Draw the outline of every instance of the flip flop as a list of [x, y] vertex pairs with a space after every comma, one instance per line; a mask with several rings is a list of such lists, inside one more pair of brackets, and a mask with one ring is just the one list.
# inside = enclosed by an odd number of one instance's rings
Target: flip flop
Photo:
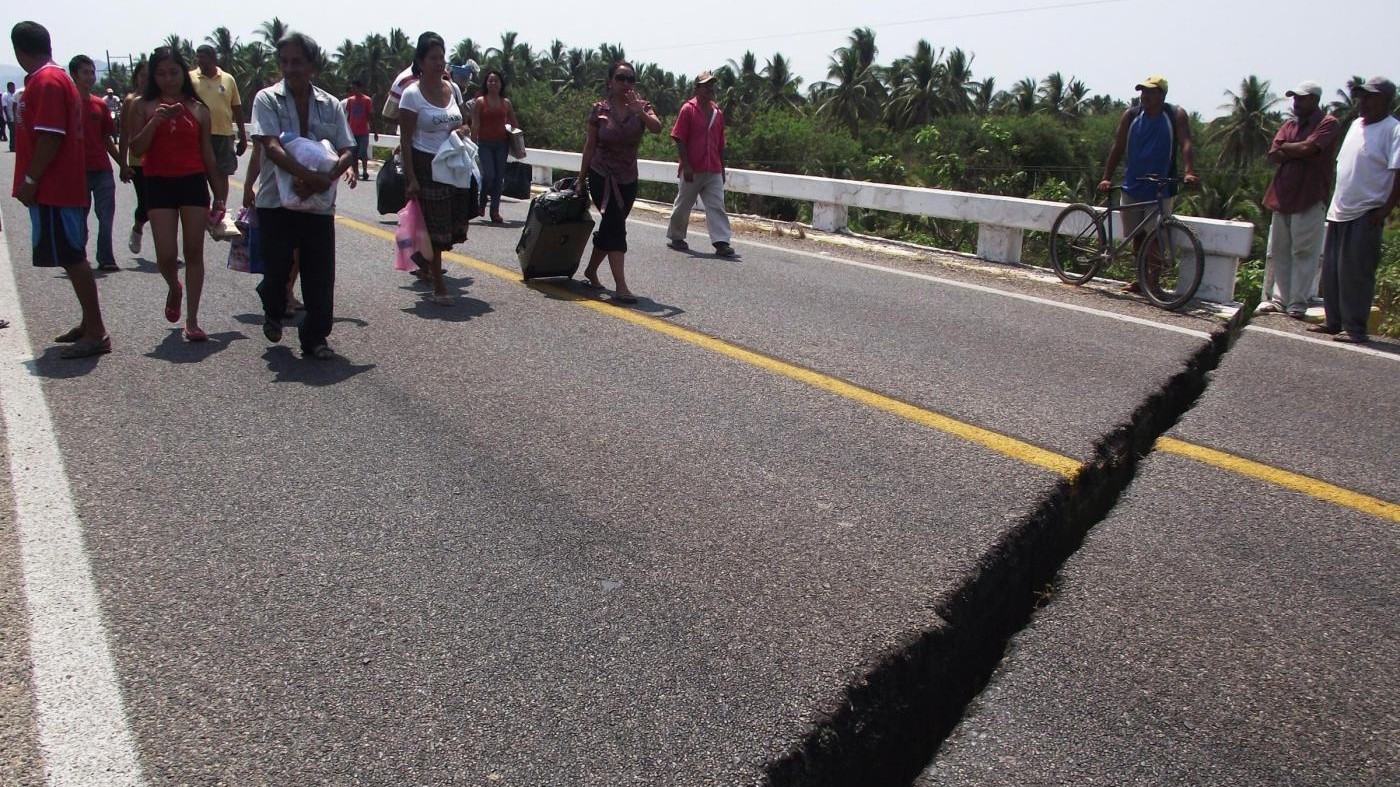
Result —
[[[183, 286], [177, 282], [167, 295], [167, 304], [164, 310], [164, 315], [166, 320], [171, 323], [175, 323], [179, 322], [181, 315], [181, 303], [183, 296]], [[175, 305], [173, 308], [169, 305], [173, 294]]]
[[81, 325], [55, 337], [54, 342], [68, 344], [74, 343], [80, 341], [84, 335], [84, 331]]
[[638, 299], [636, 296], [629, 294], [615, 294], [612, 299], [618, 303], [631, 305], [638, 303]]
[[600, 283], [594, 282], [587, 279], [585, 279], [580, 282], [582, 287], [591, 290], [602, 290], [606, 288]]
[[182, 331], [182, 333], [187, 342], [203, 342], [208, 340], [208, 336], [207, 332], [199, 328], [191, 329], [187, 328]]
[[102, 354], [111, 353], [110, 337], [105, 336], [98, 340], [80, 340], [60, 352], [60, 358], [67, 359], [78, 359]]

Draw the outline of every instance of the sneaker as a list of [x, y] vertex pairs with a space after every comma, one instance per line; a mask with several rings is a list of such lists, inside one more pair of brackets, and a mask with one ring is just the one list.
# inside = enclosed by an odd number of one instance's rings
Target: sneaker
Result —
[[263, 332], [268, 341], [275, 344], [280, 343], [283, 333], [283, 328], [280, 322], [269, 318], [264, 321], [263, 328]]
[[1286, 313], [1288, 317], [1298, 320], [1305, 320], [1307, 315], [1306, 310], [1300, 309], [1289, 309]]
[[729, 243], [724, 242], [714, 244], [715, 254], [720, 257], [733, 257], [737, 253]]
[[1308, 332], [1329, 335], [1335, 335], [1340, 333], [1341, 329], [1328, 326], [1325, 324], [1311, 326], [1306, 329]]
[[688, 251], [690, 247], [686, 241], [682, 239], [673, 239], [668, 242], [668, 247], [674, 250], [681, 251]]
[[1255, 311], [1255, 314], [1262, 314], [1277, 313], [1281, 311], [1281, 310], [1278, 304], [1270, 300], [1264, 300], [1259, 303]]
[[335, 353], [327, 344], [321, 344], [303, 353], [305, 358], [317, 360], [331, 360], [337, 357]]
[[130, 232], [128, 242], [128, 249], [133, 254], [140, 254], [141, 250], [143, 233], [140, 227], [133, 227]]
[[1333, 338], [1334, 341], [1343, 343], [1356, 344], [1366, 344], [1370, 341], [1368, 335], [1364, 333], [1348, 332], [1336, 334]]
[[113, 272], [120, 271], [119, 265], [114, 261], [98, 262], [97, 269], [106, 272]]

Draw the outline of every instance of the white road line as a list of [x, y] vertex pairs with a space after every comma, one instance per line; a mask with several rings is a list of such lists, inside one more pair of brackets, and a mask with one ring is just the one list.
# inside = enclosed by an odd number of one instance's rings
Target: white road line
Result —
[[[1112, 312], [955, 280], [827, 255], [801, 250], [743, 240], [741, 247], [761, 248], [782, 253], [804, 256], [832, 263], [862, 268], [1023, 301], [1158, 329], [1204, 339], [1211, 339], [1211, 333]], [[631, 219], [628, 222], [654, 228], [665, 229], [666, 225]]]
[[[33, 371], [33, 356], [19, 302], [14, 270], [6, 242], [0, 238], [0, 314], [12, 324], [0, 334], [0, 401], [8, 446], [25, 595], [29, 616], [29, 653], [33, 668], [39, 738], [49, 787], [139, 787], [145, 783], [122, 701], [83, 535], [40, 381]], [[46, 286], [67, 287], [66, 281], [45, 282]]]
[[1330, 339], [1323, 339], [1312, 336], [1252, 325], [1248, 325], [1245, 330], [1263, 333], [1288, 339], [1312, 343], [1335, 349], [1344, 350], [1395, 361], [1400, 362], [1400, 354], [1381, 351], [1368, 347], [1336, 342]]

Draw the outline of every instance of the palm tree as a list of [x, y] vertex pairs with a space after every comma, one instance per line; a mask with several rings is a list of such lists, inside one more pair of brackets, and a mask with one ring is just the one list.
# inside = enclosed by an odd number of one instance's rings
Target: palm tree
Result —
[[205, 38], [205, 42], [215, 48], [217, 61], [220, 68], [226, 71], [231, 71], [233, 63], [234, 52], [239, 44], [239, 39], [233, 36], [228, 27], [219, 26], [211, 34]]
[[275, 48], [277, 42], [281, 40], [290, 31], [290, 27], [279, 18], [275, 16], [271, 20], [263, 21], [258, 27], [255, 32], [269, 49]]
[[720, 85], [726, 89], [719, 97], [723, 105], [736, 110], [741, 107], [749, 107], [756, 103], [765, 92], [764, 78], [759, 74], [756, 57], [752, 51], [746, 51], [737, 63], [733, 60], [728, 60], [725, 67], [736, 78], [727, 85]]
[[514, 83], [516, 75], [517, 62], [515, 58], [517, 46], [518, 33], [513, 31], [506, 31], [501, 34], [501, 47], [488, 48], [485, 52], [486, 58], [502, 71], [508, 83]]
[[1037, 107], [1039, 84], [1034, 77], [1025, 77], [1015, 83], [1007, 95], [1006, 109], [1016, 114], [1025, 115], [1033, 114]]
[[171, 33], [161, 43], [162, 46], [168, 47], [178, 52], [188, 65], [193, 67], [195, 54], [192, 42], [188, 39], [181, 38], [177, 33]]
[[483, 50], [476, 44], [472, 38], [468, 37], [463, 39], [456, 44], [451, 53], [451, 62], [458, 64], [464, 64], [470, 60], [480, 64], [486, 60]]
[[878, 48], [875, 42], [875, 33], [870, 27], [853, 29], [849, 37], [849, 47], [857, 52], [859, 67], [863, 70], [871, 68], [878, 53]]
[[1357, 87], [1365, 83], [1366, 78], [1358, 75], [1353, 75], [1346, 83], [1346, 90], [1339, 89], [1335, 92], [1337, 99], [1333, 101], [1329, 107], [1331, 114], [1344, 121], [1355, 118], [1358, 112], [1358, 105], [1355, 99], [1355, 92]]
[[1243, 168], [1263, 157], [1268, 151], [1274, 133], [1280, 122], [1280, 114], [1270, 109], [1280, 101], [1270, 90], [1270, 83], [1251, 75], [1241, 81], [1239, 93], [1224, 91], [1231, 100], [1219, 108], [1229, 110], [1229, 115], [1216, 122], [1212, 139], [1221, 145], [1220, 164]]
[[937, 90], [939, 103], [946, 114], [968, 114], [973, 108], [972, 94], [981, 88], [980, 83], [974, 82], [971, 66], [974, 56], [965, 52], [960, 48], [955, 47], [948, 53], [941, 66]]
[[1058, 71], [1052, 73], [1040, 82], [1038, 94], [1039, 109], [1053, 117], [1059, 117], [1065, 114], [1066, 95], [1065, 90], [1066, 85], [1063, 75]]
[[913, 54], [909, 57], [897, 59], [887, 72], [888, 83], [892, 85], [890, 100], [884, 107], [885, 120], [893, 129], [902, 130], [929, 123], [942, 110], [942, 98], [939, 92], [942, 81], [944, 68], [941, 62], [941, 51], [936, 52], [927, 40], [920, 39]]
[[998, 94], [994, 77], [987, 77], [986, 79], [973, 83], [972, 101], [975, 112], [982, 115], [990, 114], [995, 107]]
[[[247, 97], [255, 96], [257, 92], [272, 82], [277, 76], [277, 65], [271, 49], [260, 42], [255, 41], [237, 46], [233, 58], [234, 72], [239, 83], [240, 95]], [[245, 112], [250, 109], [253, 102], [251, 98], [244, 98]]]
[[775, 53], [773, 57], [767, 61], [765, 66], [760, 73], [764, 83], [763, 104], [768, 107], [798, 108], [804, 101], [800, 93], [802, 78], [791, 73], [791, 62], [780, 53]]
[[884, 91], [872, 72], [873, 66], [862, 67], [860, 52], [854, 47], [844, 47], [837, 50], [830, 59], [827, 81], [813, 85], [813, 93], [820, 98], [817, 113], [846, 126], [854, 139], [859, 137], [860, 121], [877, 117], [880, 111], [879, 99]]

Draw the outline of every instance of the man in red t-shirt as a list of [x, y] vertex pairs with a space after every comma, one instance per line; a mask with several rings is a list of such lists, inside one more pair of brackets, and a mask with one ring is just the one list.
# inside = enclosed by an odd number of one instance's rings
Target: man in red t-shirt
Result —
[[120, 271], [115, 259], [113, 249], [113, 229], [115, 209], [115, 183], [111, 162], [115, 160], [121, 164], [123, 179], [130, 179], [129, 168], [120, 162], [120, 155], [114, 140], [116, 132], [115, 122], [105, 100], [91, 93], [96, 83], [95, 65], [87, 55], [76, 55], [69, 63], [69, 73], [87, 102], [84, 108], [84, 148], [86, 184], [98, 222], [97, 261], [99, 271]]
[[695, 96], [681, 107], [671, 133], [677, 147], [679, 161], [680, 183], [667, 231], [670, 248], [682, 251], [690, 249], [686, 239], [690, 214], [697, 198], [701, 199], [705, 209], [708, 232], [717, 256], [732, 257], [737, 253], [730, 244], [732, 229], [724, 206], [725, 154], [725, 116], [714, 100], [717, 79], [709, 70], [699, 73], [694, 83]]
[[80, 358], [111, 352], [111, 343], [102, 320], [95, 279], [86, 261], [86, 214], [88, 203], [83, 142], [83, 103], [76, 86], [67, 73], [53, 61], [49, 31], [37, 23], [25, 20], [12, 27], [11, 39], [18, 62], [27, 74], [20, 107], [13, 195], [30, 209], [33, 264], [37, 267], [64, 267], [82, 309], [82, 324], [57, 337], [56, 342], [72, 344], [59, 354], [64, 358]]
[[368, 172], [367, 168], [369, 136], [371, 132], [370, 121], [373, 111], [372, 98], [365, 93], [362, 80], [354, 80], [351, 84], [351, 94], [343, 101], [343, 105], [351, 133], [355, 141], [354, 157], [360, 168], [362, 180], [368, 180]]

